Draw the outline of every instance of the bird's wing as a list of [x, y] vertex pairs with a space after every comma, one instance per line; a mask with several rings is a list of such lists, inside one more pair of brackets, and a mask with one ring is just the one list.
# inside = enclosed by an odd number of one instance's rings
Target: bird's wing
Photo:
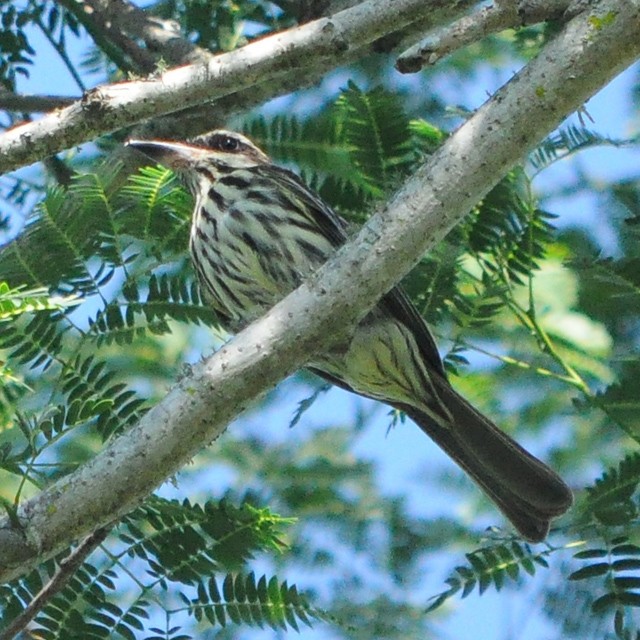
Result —
[[328, 239], [333, 246], [337, 248], [344, 244], [348, 238], [346, 221], [338, 215], [316, 194], [307, 187], [298, 175], [288, 170], [278, 166], [270, 165], [269, 172], [276, 172], [281, 186], [290, 193], [292, 203], [298, 204], [298, 212], [306, 216], [311, 224], [319, 229], [322, 234]]
[[[318, 196], [309, 189], [296, 174], [286, 169], [271, 166], [270, 169], [277, 169], [281, 181], [303, 205], [302, 210], [308, 215], [310, 223], [314, 224], [336, 249], [348, 241], [347, 222], [337, 214]], [[426, 323], [416, 308], [411, 302], [405, 292], [399, 287], [395, 287], [381, 299], [381, 305], [390, 315], [403, 324], [413, 333], [425, 361], [431, 369], [446, 378], [445, 373], [436, 343]]]

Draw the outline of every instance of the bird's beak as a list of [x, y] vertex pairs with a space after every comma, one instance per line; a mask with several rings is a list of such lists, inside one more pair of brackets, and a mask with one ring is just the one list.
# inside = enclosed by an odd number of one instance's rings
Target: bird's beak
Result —
[[204, 153], [202, 149], [185, 144], [170, 141], [150, 140], [137, 140], [133, 139], [127, 141], [125, 145], [145, 154], [148, 158], [173, 170], [183, 170], [188, 168]]

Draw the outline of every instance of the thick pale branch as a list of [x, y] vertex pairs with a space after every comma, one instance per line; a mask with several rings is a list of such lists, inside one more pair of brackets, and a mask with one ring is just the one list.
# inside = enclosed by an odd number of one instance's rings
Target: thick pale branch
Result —
[[489, 35], [511, 28], [516, 28], [549, 20], [556, 20], [566, 16], [571, 0], [496, 0], [493, 4], [440, 29], [406, 51], [398, 57], [396, 68], [403, 73], [413, 73], [419, 71], [423, 66], [432, 65], [450, 53], [484, 38]]
[[199, 365], [133, 427], [77, 471], [65, 477], [20, 507], [17, 514], [21, 529], [8, 519], [0, 523], [0, 579], [6, 580], [22, 574], [77, 539], [127, 512], [225, 429], [226, 425], [252, 401], [337, 339], [336, 327], [352, 327], [385, 291], [389, 290], [417, 261], [424, 252], [440, 240], [525, 153], [616, 74], [640, 56], [640, 3], [604, 0], [570, 22], [551, 44], [458, 130], [401, 189], [381, 212], [373, 217], [358, 236], [312, 278], [210, 358]]
[[385, 35], [418, 21], [452, 19], [473, 0], [395, 0], [391, 3], [386, 0], [368, 0], [329, 18], [323, 18], [303, 26], [270, 36], [228, 53], [216, 56], [207, 62], [187, 66], [169, 71], [157, 78], [102, 87], [90, 91], [75, 105], [44, 117], [36, 122], [15, 127], [0, 136], [0, 173], [17, 168], [99, 136], [136, 123], [148, 117], [155, 117], [197, 105], [271, 81], [274, 96], [279, 94], [279, 81], [294, 73], [303, 84], [310, 74], [316, 74], [357, 58], [362, 48]]

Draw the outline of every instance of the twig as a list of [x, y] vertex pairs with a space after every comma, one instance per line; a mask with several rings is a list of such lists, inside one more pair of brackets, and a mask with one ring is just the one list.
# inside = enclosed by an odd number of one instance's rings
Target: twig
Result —
[[134, 72], [140, 74], [148, 74], [154, 71], [156, 64], [154, 56], [140, 46], [110, 19], [109, 15], [93, 2], [70, 0], [57, 0], [57, 2], [78, 19], [100, 48], [116, 65], [122, 72]]
[[78, 87], [83, 92], [86, 88], [78, 72], [69, 57], [63, 43], [63, 39], [61, 35], [60, 41], [56, 41], [50, 29], [44, 23], [37, 13], [34, 12], [36, 16], [34, 19], [34, 23], [39, 27], [42, 33], [49, 42], [52, 47], [57, 53]]
[[432, 65], [450, 53], [482, 39], [489, 35], [511, 28], [516, 28], [549, 20], [555, 20], [563, 18], [570, 4], [570, 0], [496, 0], [493, 5], [486, 7], [472, 15], [466, 16], [432, 34], [400, 55], [396, 63], [396, 69], [403, 73], [413, 73], [428, 65]]
[[66, 557], [59, 564], [58, 569], [49, 581], [40, 591], [23, 611], [5, 629], [0, 631], [0, 640], [11, 640], [19, 633], [24, 630], [27, 626], [53, 597], [62, 590], [80, 566], [93, 551], [105, 540], [110, 527], [102, 527], [88, 536]]
[[584, 394], [590, 396], [585, 391], [585, 386], [580, 382], [576, 382], [575, 378], [569, 375], [563, 375], [555, 372], [547, 368], [537, 365], [509, 356], [498, 354], [483, 348], [477, 345], [464, 340], [457, 340], [457, 344], [461, 345], [472, 351], [485, 355], [506, 365], [513, 366], [520, 369], [531, 371], [538, 375], [553, 378], [577, 388]]
[[78, 98], [64, 96], [46, 95], [30, 95], [16, 94], [6, 90], [0, 89], [0, 110], [33, 113], [42, 113], [69, 106], [78, 100]]
[[[172, 20], [164, 20], [152, 15], [126, 0], [83, 0], [84, 11], [100, 17], [101, 21], [110, 25], [110, 32], [118, 32], [125, 38], [124, 33], [133, 38], [143, 40], [148, 50], [147, 55], [151, 52], [160, 57], [169, 65], [175, 65], [207, 61], [213, 57], [212, 53], [194, 44], [182, 36], [179, 24]], [[68, 3], [73, 0], [61, 0]]]

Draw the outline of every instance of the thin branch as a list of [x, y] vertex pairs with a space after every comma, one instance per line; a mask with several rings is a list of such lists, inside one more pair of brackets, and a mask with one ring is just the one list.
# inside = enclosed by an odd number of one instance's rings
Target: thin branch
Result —
[[514, 357], [495, 353], [460, 338], [456, 343], [470, 350], [484, 355], [497, 361], [509, 366], [513, 366], [520, 369], [529, 370], [540, 376], [549, 377], [568, 384], [584, 393], [585, 393], [585, 387], [581, 380], [577, 382], [572, 376], [560, 374], [549, 369]]
[[[205, 49], [199, 47], [182, 36], [179, 24], [172, 20], [164, 20], [152, 15], [126, 0], [82, 0], [80, 4], [84, 5], [84, 9], [99, 17], [103, 23], [109, 24], [112, 31], [123, 34], [127, 34], [133, 38], [143, 40], [149, 51], [161, 57], [169, 65], [175, 65], [202, 62], [206, 62], [212, 58], [214, 54]], [[76, 0], [60, 0], [68, 3]]]
[[152, 55], [131, 38], [127, 36], [125, 32], [111, 21], [108, 15], [92, 6], [93, 2], [85, 2], [78, 0], [55, 0], [70, 13], [76, 17], [99, 47], [122, 72], [132, 72], [140, 74], [147, 74], [155, 71], [156, 61]]
[[86, 88], [81, 78], [74, 65], [70, 59], [64, 46], [62, 38], [58, 42], [54, 39], [53, 34], [50, 30], [44, 23], [37, 13], [35, 15], [34, 22], [40, 29], [42, 33], [56, 52], [60, 58], [78, 87], [80, 91], [85, 91]]
[[13, 93], [3, 88], [0, 88], [0, 110], [33, 113], [41, 113], [50, 111], [61, 108], [67, 107], [76, 102], [78, 98], [64, 96], [44, 95], [26, 95]]
[[65, 558], [60, 563], [58, 569], [49, 581], [32, 600], [29, 604], [4, 630], [0, 630], [0, 640], [11, 640], [19, 633], [23, 631], [49, 601], [64, 588], [70, 579], [87, 558], [105, 539], [109, 530], [108, 526], [97, 530], [87, 537]]
[[550, 20], [558, 20], [566, 17], [566, 12], [570, 4], [570, 0], [496, 0], [493, 4], [440, 29], [421, 42], [413, 46], [399, 56], [395, 67], [402, 73], [413, 73], [428, 65], [432, 65], [454, 51], [481, 40], [489, 35], [509, 29], [513, 29]]
[[[437, 14], [441, 21], [447, 14], [440, 8], [441, 0], [369, 0], [329, 18], [323, 18], [302, 26], [261, 39], [234, 51], [213, 57], [208, 62], [191, 65], [172, 70], [157, 78], [96, 88], [86, 93], [81, 101], [53, 115], [44, 116], [38, 122], [13, 128], [0, 136], [0, 172], [6, 172], [102, 135], [134, 124], [146, 118], [168, 114], [250, 88], [258, 84], [271, 83], [271, 97], [281, 94], [280, 83], [283, 79], [294, 77], [303, 85], [307, 80], [307, 76], [322, 73], [358, 58], [363, 48], [385, 35], [418, 21], [422, 22]], [[459, 14], [461, 5], [471, 4], [472, 0], [449, 2], [451, 19]]]
[[354, 240], [347, 245], [305, 283], [212, 356], [199, 364], [132, 428], [120, 436], [78, 470], [62, 478], [17, 509], [18, 526], [7, 518], [0, 522], [0, 580], [9, 580], [25, 573], [79, 537], [122, 516], [225, 430], [227, 424], [248, 406], [252, 399], [272, 388], [282, 378], [313, 360], [314, 354], [346, 341], [351, 329], [387, 290], [415, 265], [424, 252], [440, 241], [522, 156], [559, 125], [561, 121], [640, 55], [640, 7], [638, 3], [602, 0], [569, 22], [553, 41], [462, 126], [403, 186], [382, 211], [373, 216]]

